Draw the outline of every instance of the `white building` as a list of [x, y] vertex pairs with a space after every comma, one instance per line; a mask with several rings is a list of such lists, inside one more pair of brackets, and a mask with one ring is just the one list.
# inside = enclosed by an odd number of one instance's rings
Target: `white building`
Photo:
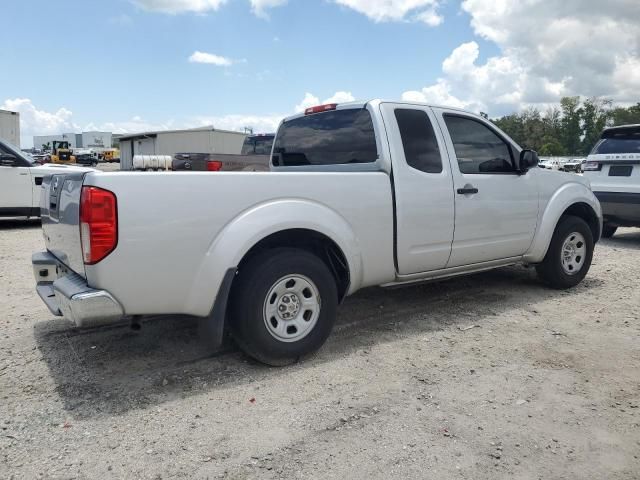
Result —
[[63, 133], [56, 135], [42, 135], [33, 137], [33, 147], [36, 149], [43, 149], [44, 144], [52, 147], [53, 141], [68, 141], [71, 148], [75, 148], [79, 147], [78, 143], [81, 143], [81, 136], [74, 133]]
[[5, 141], [18, 147], [20, 147], [20, 134], [19, 113], [5, 110], [0, 110], [0, 139]]
[[181, 152], [200, 153], [240, 154], [244, 140], [248, 134], [239, 132], [215, 129], [210, 127], [182, 130], [169, 130], [119, 135], [121, 170], [133, 170], [133, 155], [174, 155]]
[[71, 148], [91, 148], [99, 150], [106, 148], [111, 148], [112, 144], [112, 132], [88, 131], [89, 132], [75, 133], [64, 133], [56, 135], [34, 136], [33, 139], [33, 146], [37, 149], [42, 149], [43, 145], [47, 145], [52, 146], [52, 141], [68, 141]]
[[82, 132], [81, 137], [81, 145], [76, 145], [77, 147], [98, 149], [105, 148], [112, 148], [112, 132], [89, 131], [87, 132]]

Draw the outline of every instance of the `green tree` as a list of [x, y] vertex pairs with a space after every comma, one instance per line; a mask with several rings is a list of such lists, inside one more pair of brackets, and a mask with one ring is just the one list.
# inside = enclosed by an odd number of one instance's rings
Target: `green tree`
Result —
[[561, 142], [569, 154], [579, 154], [581, 150], [581, 139], [582, 133], [581, 122], [582, 110], [580, 107], [580, 96], [574, 97], [563, 97], [560, 102], [562, 112], [561, 129], [562, 127]]
[[581, 148], [580, 153], [584, 155], [588, 154], [599, 139], [601, 133], [605, 127], [610, 116], [611, 107], [613, 102], [610, 100], [593, 97], [585, 100], [582, 107], [582, 119], [583, 137], [581, 143]]
[[567, 152], [563, 146], [558, 139], [552, 137], [545, 140], [547, 140], [537, 152], [542, 156], [566, 156]]
[[640, 102], [635, 105], [631, 106], [627, 108], [623, 107], [617, 107], [612, 109], [609, 116], [609, 120], [608, 125], [613, 126], [629, 124], [640, 124]]

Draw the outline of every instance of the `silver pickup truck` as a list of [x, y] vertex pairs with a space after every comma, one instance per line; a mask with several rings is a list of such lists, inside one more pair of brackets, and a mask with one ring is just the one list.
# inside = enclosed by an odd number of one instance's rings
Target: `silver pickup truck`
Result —
[[290, 363], [320, 348], [332, 330], [337, 306], [345, 297], [368, 285], [397, 286], [476, 272], [513, 264], [535, 265], [540, 278], [552, 288], [569, 288], [579, 283], [587, 273], [602, 226], [601, 208], [584, 177], [539, 169], [535, 152], [523, 150], [490, 122], [474, 114], [452, 108], [374, 100], [369, 102], [317, 106], [281, 122], [273, 147], [270, 172], [167, 173], [101, 172], [60, 174], [45, 178], [41, 204], [46, 251], [32, 255], [38, 292], [53, 314], [67, 317], [79, 326], [116, 321], [128, 315], [186, 314], [203, 318], [214, 343], [227, 328], [244, 351], [258, 360], [275, 366]]

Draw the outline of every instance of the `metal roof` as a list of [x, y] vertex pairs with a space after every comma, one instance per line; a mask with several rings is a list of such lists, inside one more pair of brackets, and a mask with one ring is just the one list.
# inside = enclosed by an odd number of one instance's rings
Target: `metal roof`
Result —
[[217, 132], [243, 135], [245, 136], [249, 134], [241, 132], [228, 130], [217, 129], [212, 126], [206, 126], [204, 127], [200, 127], [188, 129], [161, 130], [132, 133], [118, 134], [116, 138], [121, 141], [126, 140], [142, 138], [155, 138], [158, 134], [173, 133], [187, 133], [210, 132]]

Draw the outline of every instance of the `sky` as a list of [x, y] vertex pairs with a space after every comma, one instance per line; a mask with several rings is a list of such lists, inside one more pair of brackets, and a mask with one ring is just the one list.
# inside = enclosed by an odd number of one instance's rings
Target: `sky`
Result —
[[1, 0], [0, 58], [4, 67], [0, 79], [0, 108], [21, 112], [21, 147], [31, 147], [32, 136], [84, 130], [106, 130], [118, 133], [212, 125], [217, 128], [239, 130], [251, 126], [256, 133], [274, 131], [281, 119], [314, 104], [378, 98], [417, 101], [454, 106], [498, 116], [535, 106], [543, 109], [567, 95], [602, 96], [623, 104], [640, 102], [640, 0], [295, 0]]

